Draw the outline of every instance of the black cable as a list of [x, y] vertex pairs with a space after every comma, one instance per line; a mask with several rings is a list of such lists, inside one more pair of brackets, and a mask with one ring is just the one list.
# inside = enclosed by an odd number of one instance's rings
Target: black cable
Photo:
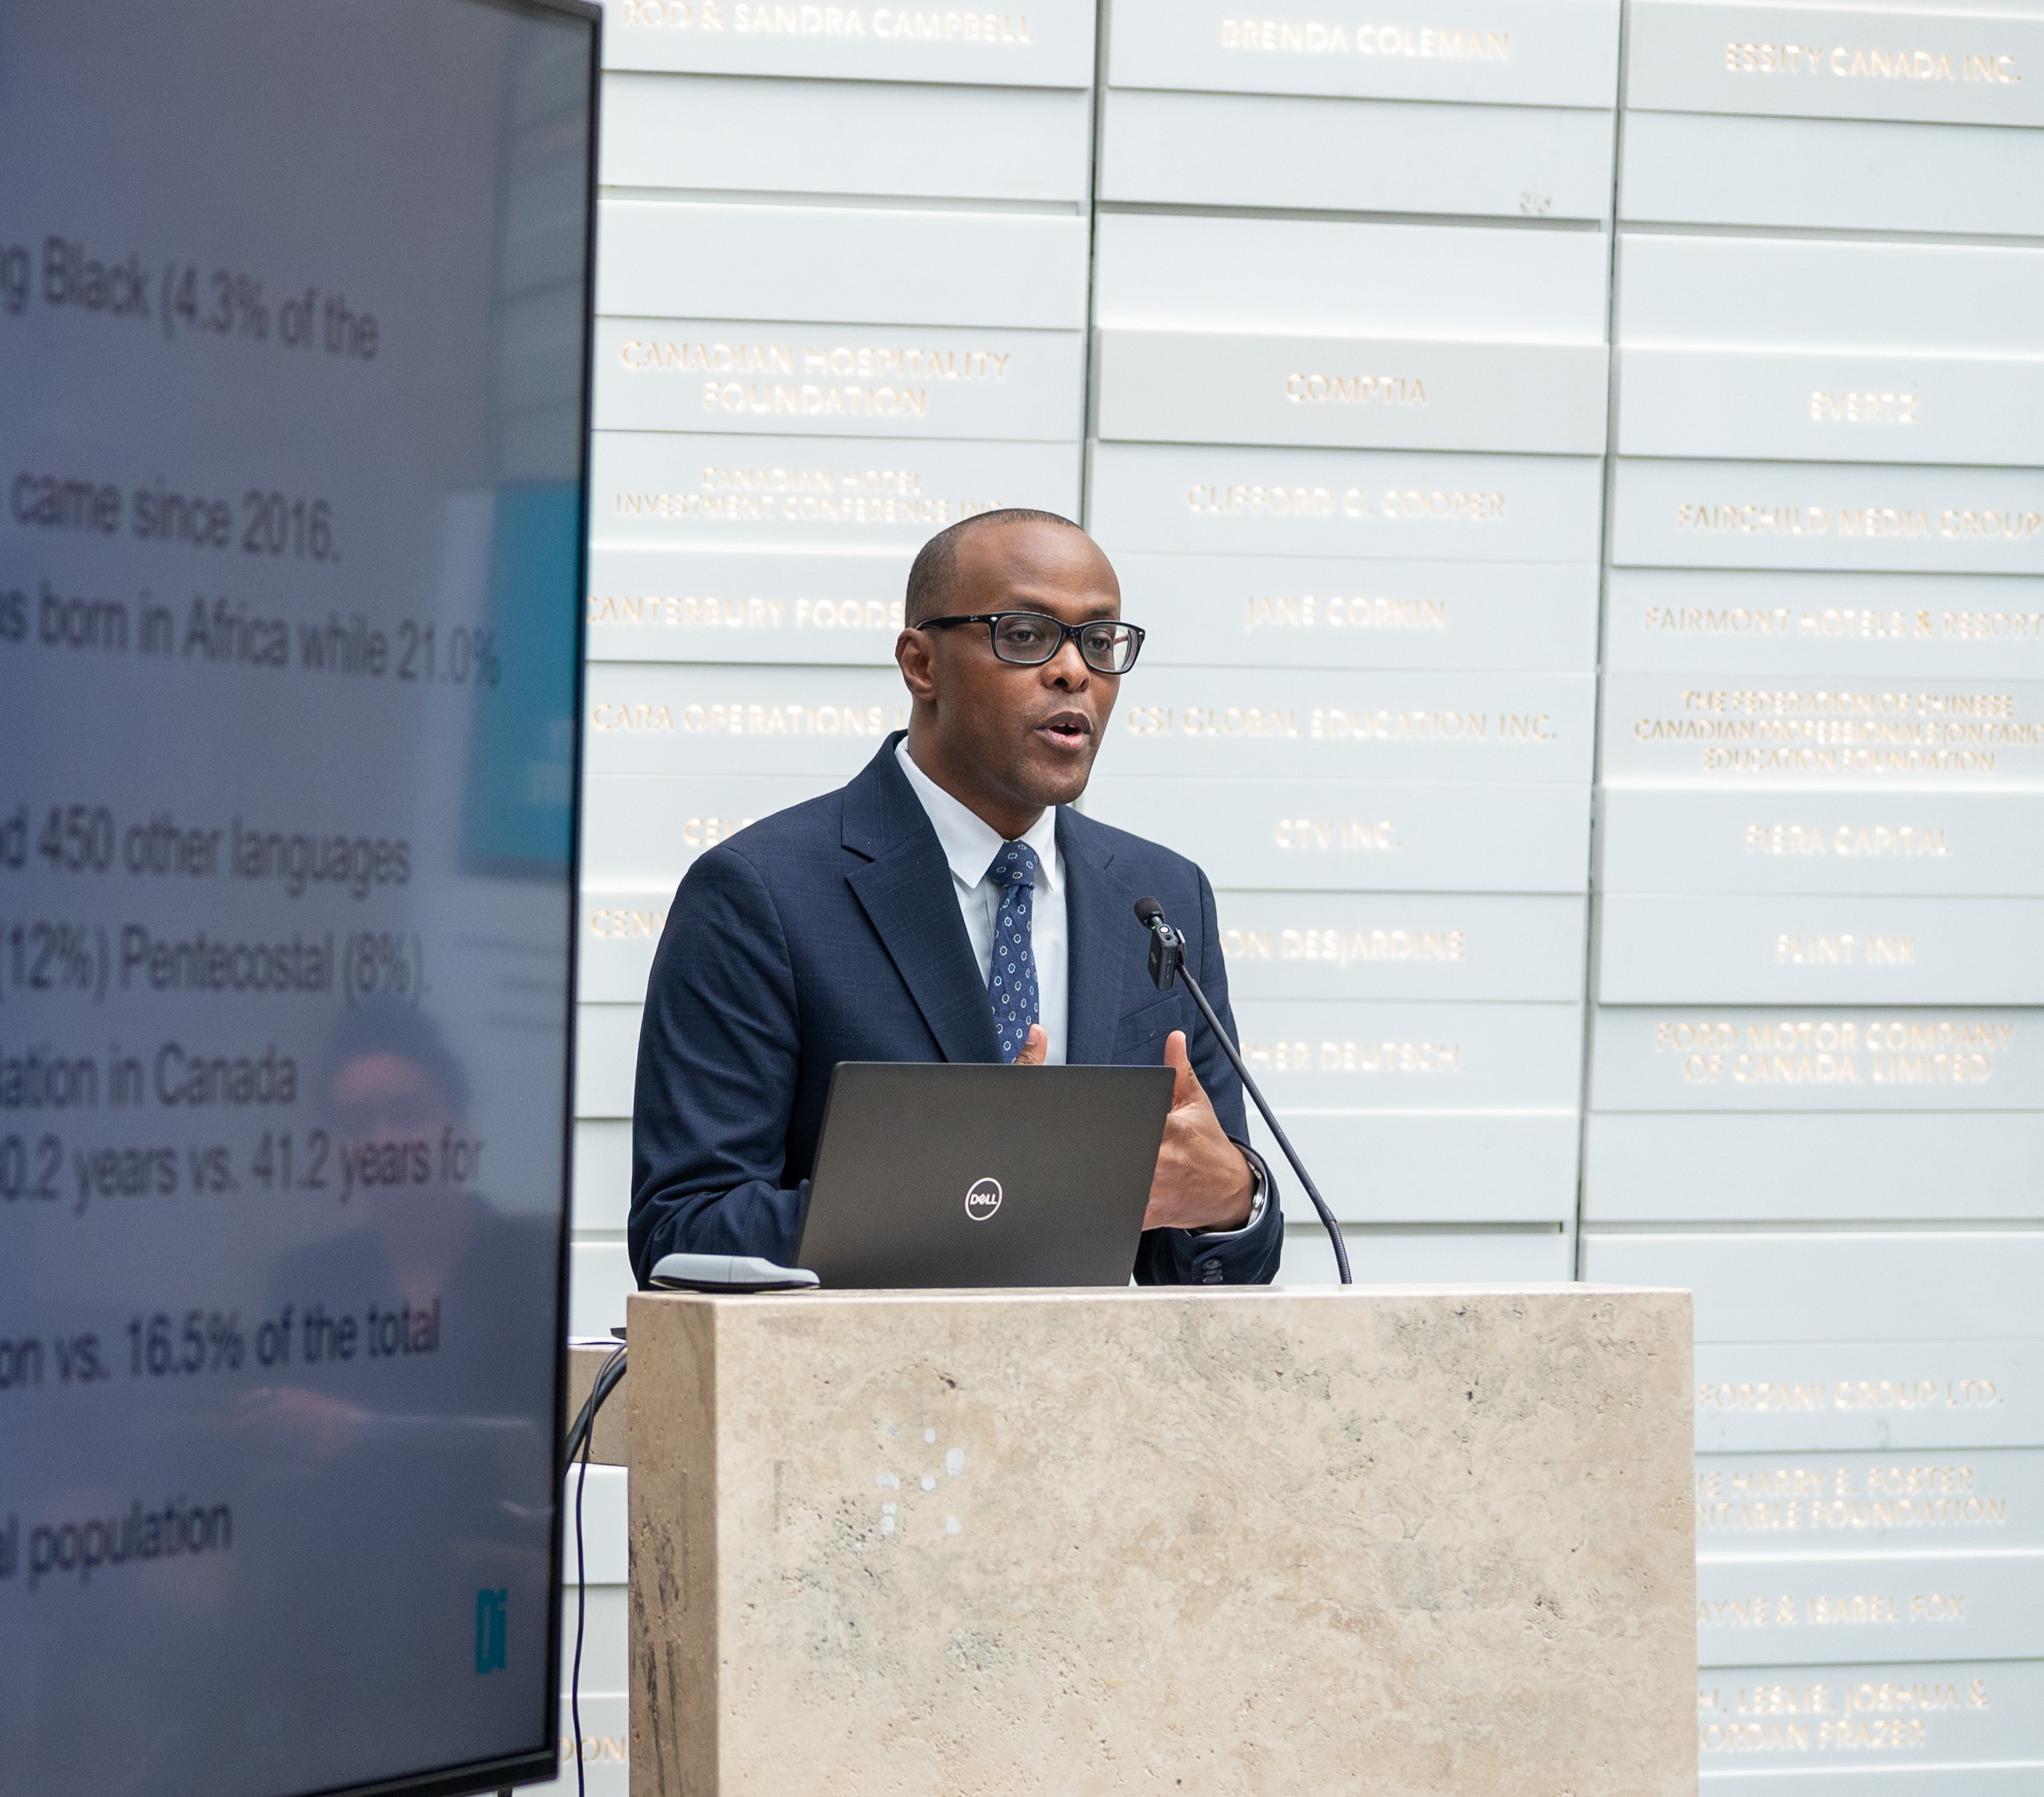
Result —
[[1220, 1043], [1304, 1188], [1326, 1231], [1333, 1248], [1342, 1285], [1353, 1283], [1345, 1242], [1338, 1223], [1249, 1071], [1235, 1044], [1197, 981], [1184, 964], [1184, 938], [1165, 920], [1162, 907], [1153, 897], [1138, 899], [1134, 908], [1138, 919], [1153, 937], [1148, 970], [1158, 990], [1167, 990], [1174, 978], [1181, 977], [1210, 1031]]
[[1178, 970], [1209, 1028], [1223, 1048], [1301, 1181], [1325, 1228], [1333, 1246], [1341, 1284], [1353, 1284], [1345, 1243], [1338, 1223], [1278, 1120], [1259, 1091], [1243, 1060], [1194, 977], [1181, 965]]
[[601, 1406], [624, 1378], [626, 1348], [621, 1345], [611, 1354], [597, 1375], [590, 1395], [567, 1435], [567, 1454], [571, 1464], [580, 1454], [574, 1502], [574, 1529], [577, 1576], [576, 1624], [571, 1679], [571, 1708], [574, 1752], [576, 1759], [578, 1797], [586, 1797], [586, 1774], [579, 1710], [579, 1684], [586, 1618], [586, 1565], [582, 1518], [582, 1496], [592, 1451], [594, 1422]]

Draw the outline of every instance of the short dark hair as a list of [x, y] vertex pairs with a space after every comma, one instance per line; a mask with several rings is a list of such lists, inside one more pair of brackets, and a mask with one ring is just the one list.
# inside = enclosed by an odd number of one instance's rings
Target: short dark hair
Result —
[[904, 620], [909, 628], [948, 612], [959, 544], [965, 535], [982, 527], [1012, 523], [1045, 523], [1083, 532], [1074, 520], [1047, 511], [1027, 508], [1005, 508], [977, 513], [946, 528], [928, 540], [916, 555], [908, 577]]
[[467, 1114], [471, 1092], [467, 1073], [437, 1022], [426, 1012], [389, 998], [376, 997], [344, 1011], [328, 1045], [322, 1071], [325, 1092], [330, 1096], [350, 1066], [363, 1058], [387, 1054], [411, 1063], [425, 1074], [444, 1105], [455, 1116]]

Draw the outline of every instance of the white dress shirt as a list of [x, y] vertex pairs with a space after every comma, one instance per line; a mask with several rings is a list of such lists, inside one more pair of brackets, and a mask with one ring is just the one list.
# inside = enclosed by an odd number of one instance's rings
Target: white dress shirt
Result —
[[[912, 761], [905, 738], [897, 748], [898, 762], [928, 815], [951, 870], [954, 888], [984, 985], [989, 972], [1001, 887], [986, 875], [1005, 839], [967, 807], [929, 778]], [[1035, 852], [1039, 863], [1032, 904], [1032, 942], [1038, 980], [1039, 1018], [1047, 1037], [1047, 1064], [1065, 1065], [1067, 1054], [1068, 973], [1066, 897], [1063, 869], [1055, 838], [1056, 808], [1048, 807], [1020, 839]]]
[[[1006, 840], [963, 804], [929, 778], [913, 762], [905, 737], [896, 750], [898, 762], [929, 818], [951, 873], [954, 889], [984, 985], [989, 972], [1001, 888], [987, 873]], [[1047, 1037], [1047, 1065], [1066, 1064], [1069, 996], [1067, 907], [1064, 872], [1055, 838], [1056, 808], [1048, 807], [1021, 839], [1037, 853], [1039, 866], [1032, 908], [1032, 939], [1038, 976], [1039, 1021]], [[1254, 1188], [1251, 1216], [1238, 1230], [1191, 1231], [1195, 1237], [1222, 1238], [1248, 1233], [1261, 1222], [1266, 1208], [1266, 1180], [1260, 1162], [1251, 1158]]]

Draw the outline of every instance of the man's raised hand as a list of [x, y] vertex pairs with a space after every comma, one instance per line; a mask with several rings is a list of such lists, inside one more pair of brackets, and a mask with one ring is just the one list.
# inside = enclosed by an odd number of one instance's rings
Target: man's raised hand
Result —
[[1174, 1071], [1175, 1082], [1144, 1222], [1145, 1229], [1163, 1227], [1233, 1229], [1247, 1223], [1253, 1209], [1254, 1178], [1244, 1154], [1224, 1132], [1213, 1108], [1189, 1062], [1185, 1033], [1174, 1031], [1166, 1039], [1163, 1062]]

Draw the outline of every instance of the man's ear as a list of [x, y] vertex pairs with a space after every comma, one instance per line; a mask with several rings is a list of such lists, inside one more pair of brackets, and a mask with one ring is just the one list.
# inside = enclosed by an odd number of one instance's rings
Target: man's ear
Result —
[[931, 702], [936, 696], [936, 683], [931, 633], [905, 628], [897, 637], [894, 655], [912, 697], [920, 702]]

